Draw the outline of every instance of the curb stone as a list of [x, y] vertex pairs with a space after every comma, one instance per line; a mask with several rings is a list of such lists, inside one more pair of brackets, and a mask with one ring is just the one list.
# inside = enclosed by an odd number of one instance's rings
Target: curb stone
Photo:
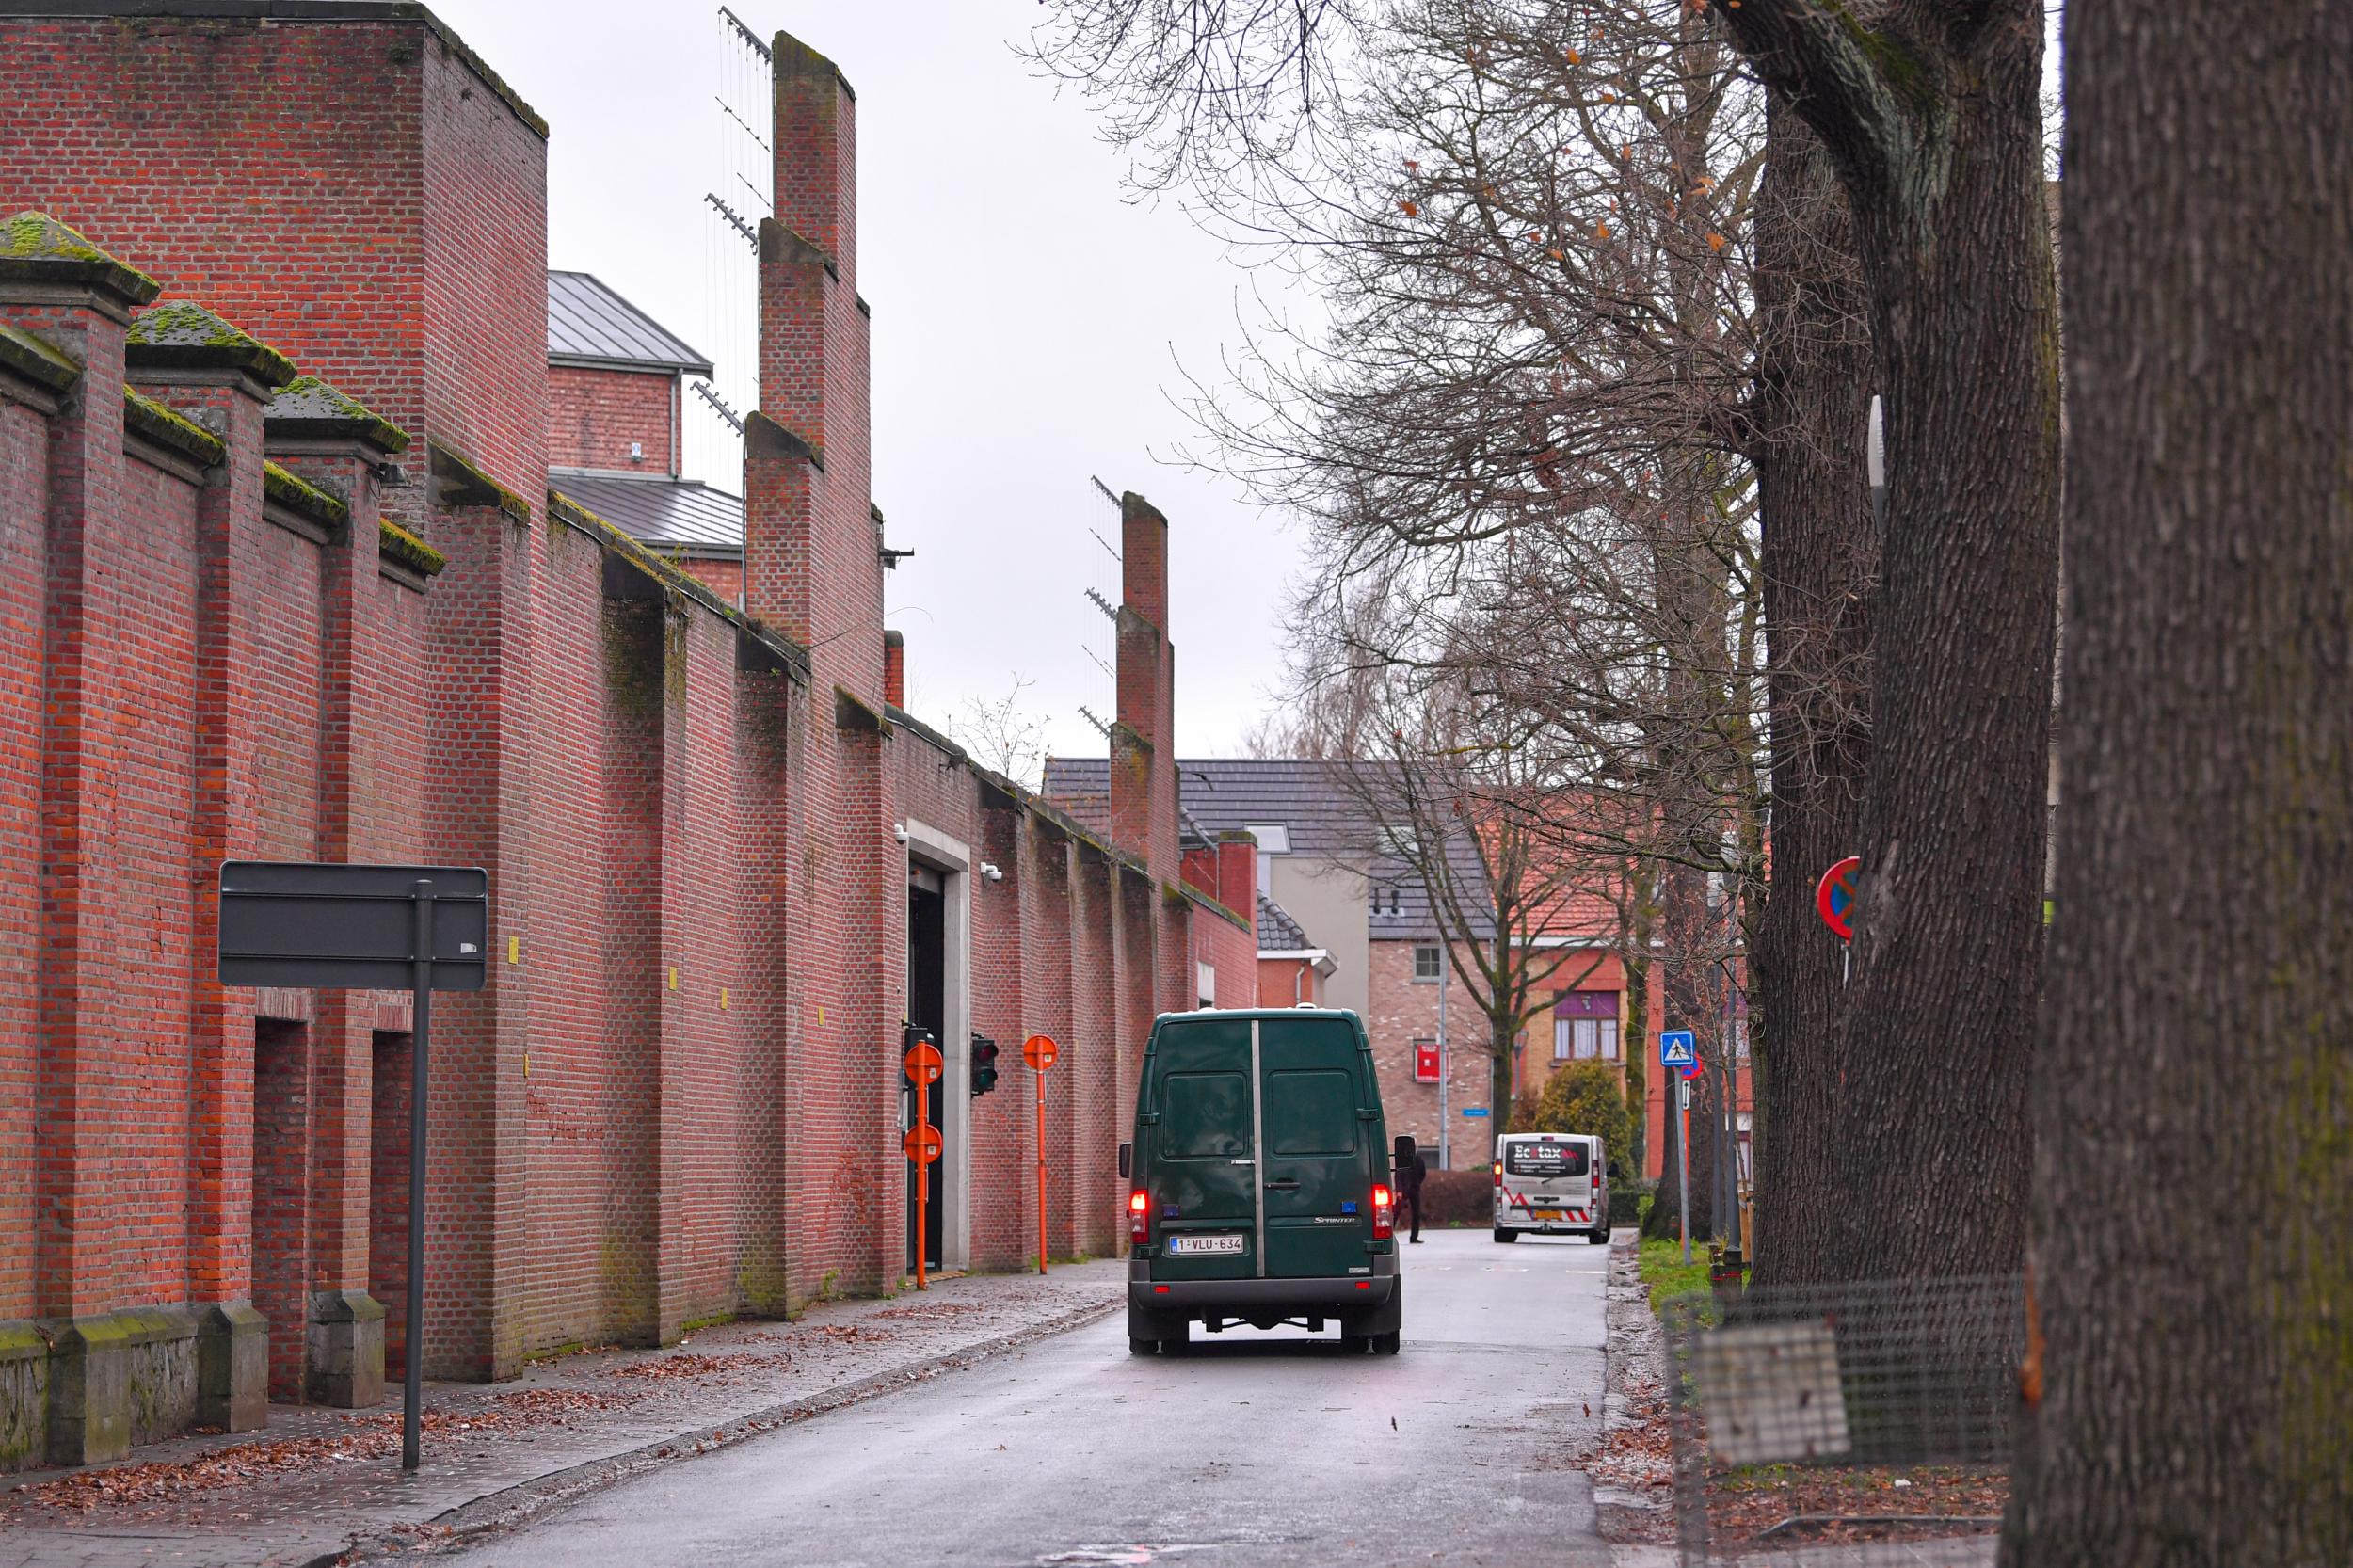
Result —
[[396, 1556], [414, 1559], [422, 1551], [441, 1553], [518, 1526], [624, 1480], [786, 1427], [896, 1391], [946, 1371], [956, 1370], [1112, 1316], [1126, 1304], [1119, 1299], [1085, 1305], [958, 1350], [836, 1385], [801, 1398], [510, 1485], [448, 1510], [419, 1525], [378, 1528], [299, 1564], [297, 1568], [341, 1568]]

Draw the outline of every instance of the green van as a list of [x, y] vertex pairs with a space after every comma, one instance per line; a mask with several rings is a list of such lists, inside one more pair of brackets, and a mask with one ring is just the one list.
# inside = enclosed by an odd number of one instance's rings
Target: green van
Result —
[[1390, 1160], [1411, 1161], [1413, 1140], [1387, 1141], [1373, 1058], [1363, 1026], [1353, 1012], [1302, 1008], [1168, 1014], [1157, 1019], [1144, 1054], [1133, 1144], [1120, 1145], [1120, 1172], [1129, 1182], [1129, 1342], [1133, 1353], [1181, 1352], [1196, 1321], [1214, 1333], [1236, 1323], [1269, 1329], [1289, 1321], [1319, 1333], [1333, 1319], [1349, 1349], [1388, 1354], [1400, 1349], [1401, 1310]]

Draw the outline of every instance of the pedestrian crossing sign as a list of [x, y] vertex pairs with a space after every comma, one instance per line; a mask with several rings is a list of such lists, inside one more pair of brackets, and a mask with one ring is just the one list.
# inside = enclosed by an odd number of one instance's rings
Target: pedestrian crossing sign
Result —
[[1695, 1036], [1692, 1031], [1663, 1031], [1659, 1036], [1660, 1063], [1662, 1066], [1688, 1068], [1697, 1066]]

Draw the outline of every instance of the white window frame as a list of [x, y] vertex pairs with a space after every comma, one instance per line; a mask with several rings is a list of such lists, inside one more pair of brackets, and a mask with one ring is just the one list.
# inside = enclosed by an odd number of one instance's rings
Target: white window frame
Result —
[[[1413, 983], [1419, 984], [1437, 984], [1445, 978], [1445, 957], [1440, 943], [1413, 943]], [[1422, 974], [1422, 959], [1425, 952], [1433, 955], [1433, 969], [1429, 975]]]

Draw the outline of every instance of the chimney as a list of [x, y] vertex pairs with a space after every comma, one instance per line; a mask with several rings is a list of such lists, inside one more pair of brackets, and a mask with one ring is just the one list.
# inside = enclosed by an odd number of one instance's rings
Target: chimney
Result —
[[1247, 830], [1229, 830], [1219, 833], [1216, 845], [1216, 886], [1214, 894], [1220, 903], [1255, 924], [1257, 909], [1257, 840]]
[[895, 629], [884, 632], [883, 673], [883, 693], [887, 704], [904, 710], [904, 634]]
[[1111, 736], [1111, 800], [1113, 838], [1119, 846], [1143, 857], [1155, 877], [1165, 880], [1176, 874], [1178, 798], [1173, 740], [1173, 649], [1167, 639], [1166, 519], [1141, 496], [1129, 491], [1122, 497], [1123, 601], [1117, 616], [1116, 718]]

